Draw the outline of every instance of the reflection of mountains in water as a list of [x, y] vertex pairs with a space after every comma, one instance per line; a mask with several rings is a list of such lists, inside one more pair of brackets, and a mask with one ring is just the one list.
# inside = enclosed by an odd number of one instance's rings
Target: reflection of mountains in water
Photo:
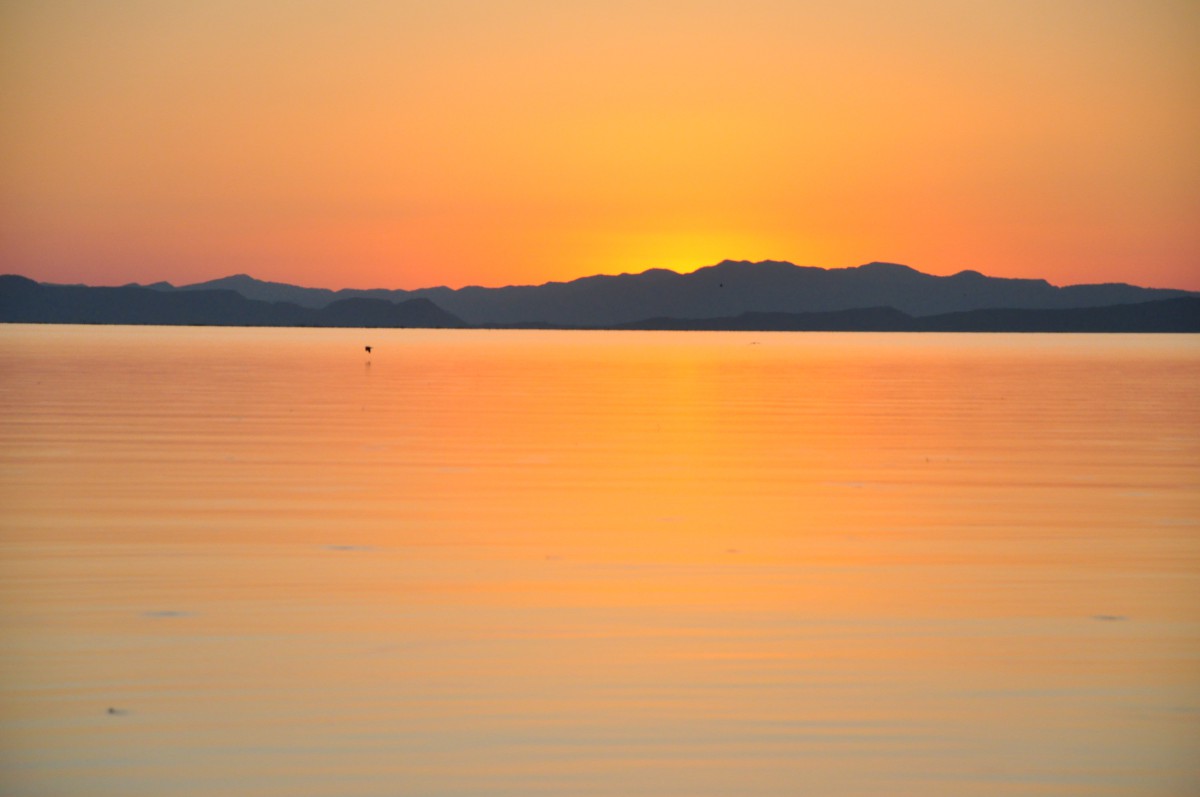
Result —
[[880, 263], [845, 269], [820, 269], [770, 261], [756, 263], [728, 261], [687, 274], [659, 270], [530, 286], [331, 291], [256, 280], [245, 274], [179, 288], [165, 283], [117, 288], [41, 285], [19, 277], [0, 278], [0, 320], [95, 323], [208, 324], [232, 325], [430, 327], [480, 326], [671, 329], [950, 331], [1200, 331], [1200, 293], [1112, 284], [1057, 287], [1042, 280], [992, 278], [968, 270], [949, 277], [927, 275], [904, 266]]

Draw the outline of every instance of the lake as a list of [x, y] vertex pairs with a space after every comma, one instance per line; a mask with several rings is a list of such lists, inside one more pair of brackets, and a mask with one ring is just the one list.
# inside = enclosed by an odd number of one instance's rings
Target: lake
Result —
[[1200, 793], [1200, 337], [1190, 336], [351, 330], [0, 325], [0, 791], [7, 795], [442, 797], [473, 795], [1176, 795]]

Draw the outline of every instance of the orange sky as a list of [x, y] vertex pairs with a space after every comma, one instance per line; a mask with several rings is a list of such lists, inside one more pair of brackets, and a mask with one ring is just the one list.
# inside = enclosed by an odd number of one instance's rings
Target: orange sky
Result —
[[1200, 289], [1200, 5], [1190, 0], [914, 0], [907, 2], [528, 0], [485, 2], [390, 0], [42, 0], [0, 4], [0, 271], [63, 283], [194, 282], [238, 272], [311, 286], [370, 287], [530, 283], [660, 267], [689, 270], [725, 259], [778, 259], [831, 268], [887, 259], [940, 275], [971, 268], [997, 276], [1044, 277], [1057, 284], [1110, 281]]

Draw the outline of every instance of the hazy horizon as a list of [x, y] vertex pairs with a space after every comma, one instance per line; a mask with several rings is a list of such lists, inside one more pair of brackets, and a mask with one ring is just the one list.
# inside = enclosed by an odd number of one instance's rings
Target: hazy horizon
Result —
[[[729, 258], [717, 262], [709, 263], [693, 268], [673, 268], [651, 267], [623, 272], [586, 274], [571, 278], [537, 283], [475, 284], [456, 285], [432, 284], [412, 287], [381, 285], [344, 285], [328, 284], [320, 285], [263, 278], [252, 272], [232, 272], [193, 281], [178, 282], [167, 279], [127, 282], [60, 283], [49, 280], [36, 280], [48, 284], [84, 284], [94, 287], [123, 287], [133, 285], [146, 287], [165, 282], [175, 287], [188, 287], [242, 277], [265, 283], [272, 283], [319, 290], [339, 291], [370, 291], [377, 290], [414, 292], [442, 288], [457, 290], [468, 288], [498, 289], [502, 288], [539, 286], [551, 282], [566, 283], [598, 277], [636, 276], [655, 271], [667, 271], [684, 276], [727, 263], [750, 264], [767, 262], [784, 263], [801, 268], [814, 268], [826, 271], [846, 271], [877, 264], [901, 266], [928, 276], [948, 277], [967, 272], [979, 273], [988, 278], [1044, 280], [1054, 287], [1063, 287], [1104, 283], [1058, 283], [1040, 276], [1008, 277], [966, 268], [944, 274], [934, 274], [913, 265], [891, 261], [874, 260], [850, 266], [826, 266], [798, 263], [772, 258], [754, 261]], [[1200, 291], [1200, 288], [1186, 288], [1176, 285], [1156, 284], [1111, 280], [1107, 284], [1125, 284], [1140, 288]]]

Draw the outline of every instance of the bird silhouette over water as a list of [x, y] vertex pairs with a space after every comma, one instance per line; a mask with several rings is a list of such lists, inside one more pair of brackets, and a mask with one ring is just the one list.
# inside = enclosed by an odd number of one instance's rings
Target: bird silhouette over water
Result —
[[365, 346], [365, 349], [366, 353], [370, 354], [372, 350], [372, 346], [367, 345], [369, 346]]

